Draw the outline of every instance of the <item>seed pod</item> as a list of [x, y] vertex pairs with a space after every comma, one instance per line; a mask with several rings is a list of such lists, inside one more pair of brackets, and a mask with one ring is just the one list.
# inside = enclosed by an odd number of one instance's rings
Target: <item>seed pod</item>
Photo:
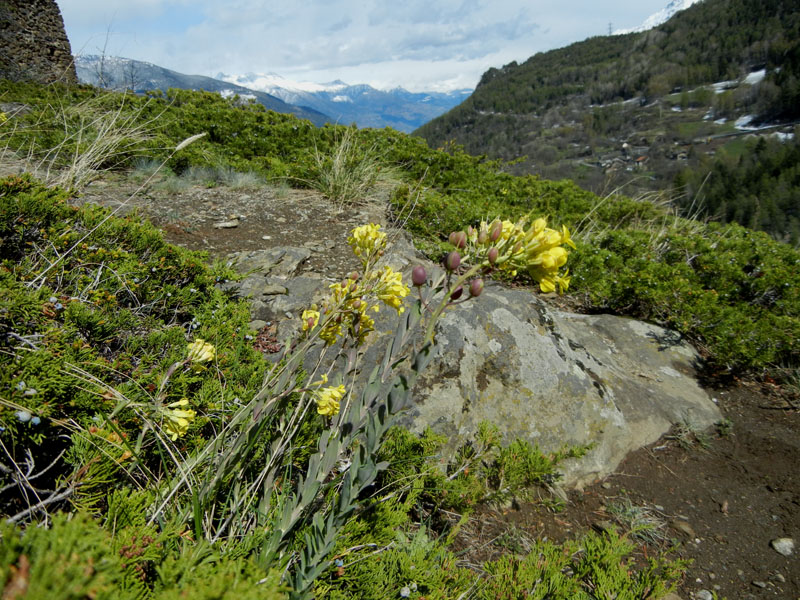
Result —
[[445, 266], [448, 270], [453, 271], [457, 269], [460, 265], [461, 257], [458, 251], [451, 251], [448, 255], [445, 261]]
[[489, 238], [488, 233], [486, 230], [481, 230], [481, 231], [478, 236], [477, 240], [480, 245], [485, 245]]
[[453, 300], [457, 300], [462, 296], [463, 292], [463, 286], [460, 285], [452, 291], [450, 297]]
[[449, 234], [448, 240], [451, 245], [456, 246], [456, 240], [457, 232], [454, 231]]
[[359, 274], [356, 272], [354, 271], [350, 273], [349, 277], [351, 280], [356, 281], [359, 279]]
[[456, 233], [455, 240], [456, 240], [454, 245], [459, 249], [463, 249], [466, 245], [467, 240], [467, 236], [465, 232], [461, 231]]
[[498, 259], [499, 253], [498, 249], [495, 247], [493, 247], [489, 249], [487, 256], [490, 265], [494, 265]]
[[497, 241], [500, 237], [502, 233], [503, 227], [502, 222], [498, 221], [494, 221], [491, 230], [490, 236], [490, 240], [493, 242]]
[[427, 282], [427, 274], [425, 269], [422, 265], [418, 265], [413, 268], [412, 273], [412, 282], [414, 286], [419, 287], [423, 285]]
[[484, 283], [483, 279], [478, 278], [471, 281], [469, 288], [469, 293], [471, 297], [478, 297], [482, 292], [484, 288]]

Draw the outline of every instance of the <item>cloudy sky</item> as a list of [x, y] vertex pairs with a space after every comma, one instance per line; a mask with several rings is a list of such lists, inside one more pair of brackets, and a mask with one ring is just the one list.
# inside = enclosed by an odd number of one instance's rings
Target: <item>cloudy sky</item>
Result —
[[273, 72], [291, 80], [321, 83], [339, 79], [351, 84], [366, 83], [383, 89], [399, 86], [420, 92], [474, 87], [485, 70], [596, 35], [606, 35], [608, 30], [635, 27], [667, 4], [667, 0], [307, 0], [301, 2], [266, 0], [58, 0], [74, 54], [104, 54], [143, 60], [184, 73], [215, 76], [219, 73]]

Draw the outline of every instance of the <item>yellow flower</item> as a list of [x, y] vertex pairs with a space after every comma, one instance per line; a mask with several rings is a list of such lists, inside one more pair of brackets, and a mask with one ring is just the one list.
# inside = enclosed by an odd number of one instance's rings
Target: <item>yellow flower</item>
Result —
[[317, 326], [320, 318], [320, 312], [313, 309], [304, 310], [302, 314], [302, 330], [305, 331], [312, 329]]
[[566, 244], [576, 250], [576, 245], [572, 240], [570, 236], [570, 232], [566, 226], [562, 225], [562, 232], [561, 243]]
[[215, 347], [209, 343], [198, 337], [195, 341], [188, 345], [188, 352], [187, 359], [195, 363], [209, 362], [215, 359], [216, 353]]
[[376, 224], [367, 224], [353, 229], [348, 239], [348, 243], [352, 248], [354, 253], [365, 261], [369, 257], [384, 249], [386, 244], [386, 234], [380, 231], [380, 225]]
[[395, 309], [400, 313], [404, 312], [403, 299], [410, 293], [410, 289], [402, 282], [402, 274], [394, 271], [391, 267], [386, 266], [379, 276], [378, 282], [375, 289], [375, 293], [378, 298], [387, 305]]
[[178, 437], [182, 437], [187, 431], [196, 414], [194, 410], [181, 408], [189, 405], [188, 399], [184, 398], [179, 401], [169, 404], [162, 409], [162, 413], [166, 420], [164, 427], [172, 440], [175, 441]]
[[339, 413], [340, 407], [340, 403], [346, 392], [344, 385], [340, 385], [335, 387], [326, 387], [314, 392], [314, 398], [317, 405], [317, 410], [318, 414], [326, 416], [333, 416]]

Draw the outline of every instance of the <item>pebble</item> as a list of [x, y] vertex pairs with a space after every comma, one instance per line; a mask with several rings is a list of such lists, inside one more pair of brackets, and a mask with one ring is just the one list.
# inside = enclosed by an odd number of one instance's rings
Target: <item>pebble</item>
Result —
[[752, 585], [753, 585], [760, 588], [766, 588], [767, 586], [768, 585], [764, 582], [760, 581], [752, 581]]
[[688, 522], [684, 520], [678, 519], [674, 519], [670, 521], [670, 526], [674, 529], [686, 535], [691, 538], [696, 538], [696, 533]]
[[777, 572], [771, 576], [771, 580], [772, 579], [780, 583], [786, 583], [786, 579], [781, 573]]
[[713, 593], [708, 590], [702, 589], [697, 591], [695, 595], [696, 600], [714, 600]]
[[771, 547], [777, 552], [784, 556], [788, 556], [792, 555], [795, 545], [795, 541], [791, 538], [786, 537], [782, 538], [778, 538], [774, 539], [770, 542]]
[[239, 226], [238, 220], [233, 220], [229, 221], [225, 221], [214, 224], [214, 229], [222, 229], [235, 228]]
[[604, 482], [601, 487], [606, 490], [611, 489], [612, 485], [610, 482]]
[[265, 235], [260, 238], [263, 240], [271, 240], [272, 238], [272, 237], [268, 235]]

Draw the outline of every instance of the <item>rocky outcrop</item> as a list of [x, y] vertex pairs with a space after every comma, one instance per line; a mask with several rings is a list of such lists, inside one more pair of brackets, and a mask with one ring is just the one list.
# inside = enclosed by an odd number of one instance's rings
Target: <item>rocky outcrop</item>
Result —
[[[471, 440], [483, 420], [499, 426], [507, 442], [519, 436], [551, 452], [566, 445], [591, 446], [587, 454], [562, 465], [565, 485], [577, 488], [613, 472], [629, 452], [653, 442], [676, 425], [700, 431], [722, 418], [719, 410], [695, 379], [696, 351], [672, 331], [635, 320], [609, 315], [586, 315], [563, 312], [550, 306], [529, 291], [511, 289], [490, 283], [480, 298], [452, 309], [438, 324], [436, 356], [415, 387], [413, 405], [400, 421], [415, 432], [429, 426], [448, 437], [450, 452]], [[244, 272], [255, 270], [241, 285], [241, 294], [251, 296], [253, 318], [280, 323], [280, 340], [297, 330], [300, 311], [325, 294], [328, 282], [299, 273], [308, 251], [301, 248], [274, 248], [270, 250], [238, 254], [238, 267]], [[394, 268], [408, 271], [413, 264], [423, 262], [409, 243], [400, 236], [385, 257]], [[382, 358], [383, 348], [368, 347], [360, 364], [373, 365]], [[395, 323], [390, 311], [383, 311], [377, 322], [378, 331], [389, 332]]]
[[0, 3], [0, 78], [15, 80], [29, 80], [47, 84], [55, 81], [78, 82], [69, 41], [65, 32], [63, 20], [58, 6], [54, 0], [7, 0]]

